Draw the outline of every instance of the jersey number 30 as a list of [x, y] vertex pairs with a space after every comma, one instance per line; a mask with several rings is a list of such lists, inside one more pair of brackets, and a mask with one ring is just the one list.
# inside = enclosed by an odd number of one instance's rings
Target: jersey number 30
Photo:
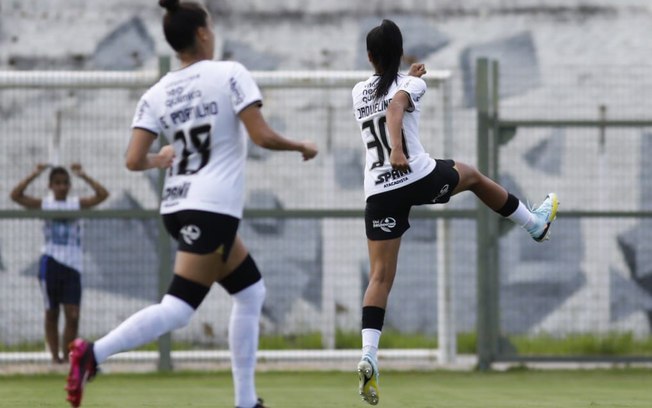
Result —
[[[371, 149], [376, 148], [378, 160], [372, 164], [370, 170], [374, 169], [374, 168], [383, 166], [385, 163], [385, 158], [391, 154], [391, 148], [388, 140], [386, 126], [386, 117], [381, 115], [376, 122], [373, 118], [362, 123], [362, 130], [368, 128], [374, 140], [367, 143], [367, 149]], [[409, 158], [405, 136], [402, 129], [402, 137], [403, 151], [406, 157]]]
[[[178, 175], [188, 175], [196, 173], [207, 164], [210, 158], [211, 138], [211, 126], [208, 124], [191, 128], [187, 136], [183, 130], [177, 131], [174, 136], [174, 142], [181, 141], [183, 146], [180, 159], [174, 173]], [[198, 155], [199, 163], [193, 168], [189, 168], [190, 159], [192, 155]]]

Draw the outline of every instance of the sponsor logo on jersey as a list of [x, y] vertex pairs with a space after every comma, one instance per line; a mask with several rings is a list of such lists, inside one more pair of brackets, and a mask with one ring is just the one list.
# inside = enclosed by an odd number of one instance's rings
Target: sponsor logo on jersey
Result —
[[188, 245], [192, 245], [201, 235], [201, 231], [199, 227], [195, 225], [190, 224], [183, 227], [180, 231], [180, 233], [183, 239]]
[[396, 228], [396, 220], [391, 217], [387, 217], [381, 220], [373, 220], [372, 223], [372, 227], [375, 228], [379, 228], [383, 231], [386, 232], [391, 232], [391, 231], [395, 226]]
[[189, 102], [195, 99], [201, 98], [202, 94], [201, 90], [191, 90], [190, 92], [186, 93], [175, 94], [168, 91], [168, 98], [165, 103], [166, 107], [172, 107], [175, 105], [186, 102]]
[[245, 95], [242, 89], [238, 83], [234, 78], [230, 78], [230, 85], [232, 101], [234, 105], [238, 105], [242, 103], [245, 99]]
[[409, 166], [407, 171], [397, 170], [393, 169], [378, 175], [375, 182], [376, 185], [383, 184], [383, 187], [387, 187], [398, 184], [408, 180], [406, 176], [413, 172]]
[[165, 187], [162, 197], [162, 201], [173, 200], [181, 199], [186, 197], [189, 191], [191, 183], [189, 182], [184, 182], [183, 184], [175, 186]]
[[137, 110], [136, 119], [136, 121], [141, 121], [145, 113], [149, 108], [149, 105], [147, 101], [143, 100], [142, 101], [140, 105]]

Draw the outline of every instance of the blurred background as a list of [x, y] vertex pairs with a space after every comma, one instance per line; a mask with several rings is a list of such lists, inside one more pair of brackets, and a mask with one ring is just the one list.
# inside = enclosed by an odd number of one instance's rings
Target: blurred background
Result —
[[[263, 349], [355, 349], [359, 347], [360, 305], [369, 270], [362, 217], [364, 152], [351, 110], [350, 89], [356, 80], [325, 86], [318, 84], [331, 71], [369, 71], [364, 40], [367, 32], [384, 18], [393, 19], [403, 31], [405, 60], [424, 62], [433, 79], [423, 106], [421, 138], [430, 155], [478, 165], [478, 150], [477, 62], [482, 56], [498, 63], [498, 102], [491, 120], [522, 121], [492, 154], [498, 180], [522, 200], [537, 205], [550, 190], [559, 193], [562, 211], [548, 243], [536, 244], [518, 228], [500, 228], [495, 286], [478, 279], [478, 246], [484, 242], [477, 234], [475, 214], [475, 197], [467, 192], [451, 200], [444, 244], [437, 214], [420, 214], [405, 237], [385, 325], [390, 348], [437, 350], [440, 268], [445, 264], [450, 276], [452, 320], [446, 324], [456, 333], [457, 353], [474, 355], [485, 337], [478, 334], [478, 317], [485, 308], [480, 292], [494, 298], [490, 360], [508, 356], [633, 356], [652, 357], [652, 263], [651, 201], [652, 197], [652, 75], [652, 4], [643, 0], [599, 1], [506, 0], [424, 1], [217, 0], [204, 2], [214, 18], [218, 58], [238, 60], [261, 78], [265, 115], [274, 128], [290, 138], [315, 140], [322, 151], [315, 161], [303, 163], [297, 154], [267, 152], [250, 145], [247, 175], [247, 216], [240, 231], [265, 276], [268, 292], [262, 325]], [[43, 351], [43, 304], [36, 277], [42, 241], [42, 220], [38, 215], [20, 216], [8, 193], [41, 162], [66, 165], [80, 161], [88, 174], [106, 186], [112, 196], [95, 211], [110, 215], [84, 218], [83, 295], [80, 334], [96, 339], [137, 310], [159, 299], [159, 279], [166, 279], [160, 253], [174, 248], [173, 243], [160, 240], [158, 220], [158, 172], [130, 173], [122, 165], [135, 105], [147, 86], [13, 86], [11, 72], [58, 71], [75, 83], [74, 71], [157, 72], [161, 56], [173, 56], [161, 33], [162, 10], [152, 1], [0, 0], [0, 74], [4, 74], [0, 88], [0, 347], [6, 362], [15, 362], [19, 351]], [[225, 349], [230, 301], [221, 288], [214, 288], [188, 327], [172, 334], [173, 350]], [[47, 195], [46, 173], [27, 190], [33, 196]], [[313, 80], [299, 86], [292, 82], [293, 71], [313, 71]], [[73, 176], [73, 195], [91, 195], [86, 183]], [[285, 85], [268, 85], [269, 70], [279, 73]], [[603, 121], [577, 127], [568, 121]], [[293, 210], [311, 210], [308, 214], [291, 215]]]

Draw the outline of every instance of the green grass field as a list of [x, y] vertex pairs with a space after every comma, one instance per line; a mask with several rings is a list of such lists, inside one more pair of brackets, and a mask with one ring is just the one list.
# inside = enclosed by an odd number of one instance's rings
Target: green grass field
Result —
[[[441, 408], [534, 408], [633, 407], [652, 408], [652, 371], [640, 370], [531, 371], [527, 369], [507, 372], [479, 373], [438, 371], [434, 372], [383, 372], [381, 379], [381, 399], [379, 407]], [[88, 386], [82, 407], [123, 408], [150, 407], [233, 407], [231, 376], [226, 372], [213, 373], [123, 374], [100, 375]], [[259, 393], [272, 408], [311, 407], [367, 407], [357, 396], [357, 376], [353, 373], [331, 372], [267, 372], [258, 374], [257, 380]], [[24, 408], [45, 407], [66, 407], [63, 375], [30, 375], [26, 376], [0, 376], [0, 407]]]

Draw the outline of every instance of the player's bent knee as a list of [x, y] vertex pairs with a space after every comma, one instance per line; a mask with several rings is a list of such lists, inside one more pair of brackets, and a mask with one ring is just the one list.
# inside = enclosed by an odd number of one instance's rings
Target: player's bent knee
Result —
[[168, 289], [167, 294], [175, 297], [187, 303], [193, 310], [197, 309], [207, 294], [210, 288], [206, 287], [202, 285], [175, 274]]
[[175, 330], [186, 326], [190, 321], [195, 310], [187, 302], [172, 295], [165, 295], [159, 304], [165, 309], [165, 320], [169, 330]]
[[[248, 288], [262, 280], [262, 277], [258, 268], [255, 262], [251, 256], [249, 254], [243, 261], [233, 272], [223, 279], [218, 282], [229, 294], [234, 295]], [[262, 285], [263, 290], [264, 292], [264, 285]]]
[[236, 301], [241, 301], [254, 304], [259, 303], [261, 308], [266, 296], [266, 287], [262, 278], [255, 283], [237, 293], [233, 295]]

